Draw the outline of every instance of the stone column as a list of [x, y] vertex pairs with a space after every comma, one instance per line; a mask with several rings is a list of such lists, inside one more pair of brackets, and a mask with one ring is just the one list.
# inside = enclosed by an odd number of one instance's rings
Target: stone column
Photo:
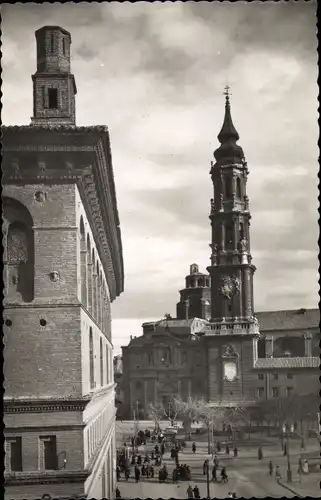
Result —
[[304, 335], [305, 353], [305, 357], [311, 357], [312, 355], [312, 335], [310, 332], [306, 332]]
[[267, 335], [265, 338], [265, 349], [266, 353], [265, 357], [268, 358], [272, 358], [273, 356], [273, 336]]
[[234, 237], [233, 248], [235, 250], [237, 250], [238, 243], [237, 239], [238, 241], [237, 234], [237, 222], [234, 218], [233, 220], [233, 239]]
[[223, 222], [221, 222], [221, 247], [224, 251], [225, 247], [225, 227]]

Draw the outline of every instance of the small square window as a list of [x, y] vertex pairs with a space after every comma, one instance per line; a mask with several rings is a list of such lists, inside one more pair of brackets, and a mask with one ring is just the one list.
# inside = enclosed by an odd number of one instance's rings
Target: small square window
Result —
[[258, 375], [258, 379], [260, 380], [264, 380], [264, 374], [263, 373], [259, 373]]
[[278, 373], [273, 373], [273, 378], [274, 380], [278, 380]]
[[273, 387], [272, 390], [272, 394], [273, 398], [275, 398], [279, 397], [279, 388], [277, 387]]
[[293, 379], [293, 374], [292, 373], [288, 373], [287, 375], [287, 379]]

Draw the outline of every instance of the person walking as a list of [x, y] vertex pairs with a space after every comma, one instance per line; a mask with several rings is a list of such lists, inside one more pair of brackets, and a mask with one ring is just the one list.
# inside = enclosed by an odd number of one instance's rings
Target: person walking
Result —
[[237, 457], [238, 455], [238, 450], [236, 446], [235, 447], [233, 451], [234, 451], [234, 457]]
[[135, 467], [135, 482], [138, 483], [140, 479], [140, 469], [137, 464]]
[[117, 464], [116, 470], [116, 474], [117, 482], [121, 481], [120, 480], [121, 475], [120, 470], [119, 464], [118, 466]]
[[115, 494], [116, 498], [117, 498], [121, 499], [121, 495], [120, 491], [118, 487], [116, 487]]
[[226, 467], [223, 467], [221, 471], [221, 481], [225, 483], [229, 482], [228, 481], [228, 476], [226, 471]]
[[261, 445], [258, 449], [258, 460], [262, 460], [263, 458], [263, 453]]
[[221, 445], [219, 441], [217, 441], [216, 448], [217, 452], [220, 452], [221, 450]]
[[282, 477], [281, 475], [279, 466], [277, 464], [275, 471], [275, 477], [278, 483], [280, 481]]
[[219, 460], [216, 454], [214, 457], [214, 458], [213, 462], [216, 467], [220, 466], [219, 465]]
[[309, 467], [308, 460], [305, 460], [302, 468], [304, 474], [308, 474], [309, 472]]
[[227, 455], [231, 454], [230, 453], [230, 449], [227, 443], [225, 450]]
[[187, 489], [187, 498], [189, 499], [193, 499], [194, 497], [193, 490], [190, 484]]
[[200, 495], [199, 489], [197, 485], [196, 484], [193, 490], [194, 494], [194, 498], [196, 499], [200, 499], [201, 498]]
[[207, 472], [207, 470], [209, 463], [208, 459], [206, 459], [203, 464], [203, 474], [204, 476]]
[[197, 453], [196, 452], [196, 446], [195, 442], [193, 442], [192, 447], [193, 454]]
[[215, 464], [212, 469], [212, 480], [213, 482], [217, 482], [217, 467]]
[[273, 476], [273, 464], [271, 460], [270, 460], [268, 465], [269, 469], [269, 475], [272, 476]]

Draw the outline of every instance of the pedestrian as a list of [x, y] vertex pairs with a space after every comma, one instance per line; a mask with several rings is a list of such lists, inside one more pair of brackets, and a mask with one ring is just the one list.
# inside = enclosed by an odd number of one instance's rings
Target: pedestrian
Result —
[[234, 457], [237, 457], [238, 455], [238, 450], [236, 446], [235, 445], [234, 452]]
[[176, 483], [177, 481], [177, 469], [173, 469], [172, 478], [173, 483]]
[[220, 466], [219, 465], [219, 460], [216, 454], [214, 457], [214, 458], [213, 462], [216, 467]]
[[280, 481], [282, 477], [281, 476], [280, 469], [278, 465], [277, 464], [275, 471], [275, 477], [278, 483]]
[[194, 494], [194, 498], [196, 499], [200, 499], [201, 498], [200, 495], [199, 489], [197, 485], [196, 484], [193, 490]]
[[119, 465], [117, 465], [116, 470], [116, 474], [117, 482], [121, 481], [120, 480], [121, 472], [120, 474], [120, 469]]
[[130, 469], [131, 468], [127, 467], [125, 469], [125, 479], [127, 482], [130, 476]]
[[141, 476], [140, 470], [137, 464], [135, 467], [135, 482], [138, 483], [140, 479], [140, 474]]
[[232, 493], [232, 498], [236, 499], [237, 497], [235, 492]]
[[203, 475], [204, 475], [206, 474], [209, 462], [208, 459], [206, 459], [203, 464]]
[[212, 469], [212, 480], [213, 482], [217, 482], [217, 467], [215, 464]]
[[195, 442], [193, 442], [192, 447], [193, 454], [197, 453], [196, 452], [196, 446]]
[[308, 474], [309, 472], [309, 467], [308, 460], [305, 460], [302, 468], [304, 474]]
[[218, 441], [216, 446], [217, 452], [220, 452], [221, 450], [221, 445], [219, 441]]
[[190, 482], [191, 478], [191, 471], [189, 466], [186, 466], [186, 472], [187, 480], [189, 480]]
[[225, 450], [227, 455], [229, 455], [230, 451], [230, 449], [227, 443], [226, 446]]
[[271, 460], [269, 462], [268, 468], [269, 466], [269, 475], [272, 476], [273, 476], [273, 464]]
[[120, 491], [118, 487], [116, 487], [115, 495], [117, 499], [118, 498], [121, 499], [121, 495]]
[[187, 498], [190, 499], [194, 498], [193, 490], [190, 484], [187, 489]]
[[258, 460], [262, 460], [263, 458], [263, 453], [261, 445], [258, 449]]
[[226, 467], [223, 467], [221, 471], [221, 481], [225, 483], [229, 482], [228, 481], [228, 476], [226, 471]]

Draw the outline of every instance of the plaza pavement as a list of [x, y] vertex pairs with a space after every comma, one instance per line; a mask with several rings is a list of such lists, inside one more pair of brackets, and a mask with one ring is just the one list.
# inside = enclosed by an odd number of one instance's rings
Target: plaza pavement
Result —
[[[290, 498], [297, 496], [305, 498], [306, 496], [319, 497], [320, 493], [319, 483], [320, 479], [320, 473], [312, 473], [307, 476], [303, 476], [300, 484], [297, 473], [298, 459], [299, 455], [318, 456], [319, 452], [319, 444], [313, 441], [307, 442], [305, 451], [300, 450], [300, 443], [293, 441], [290, 445], [291, 464], [293, 473], [293, 482], [289, 485], [285, 482], [287, 463], [287, 458], [283, 455], [279, 443], [263, 447], [263, 460], [259, 461], [257, 457], [258, 447], [247, 444], [243, 448], [240, 444], [238, 457], [234, 457], [232, 452], [228, 457], [223, 450], [217, 454], [220, 460], [220, 466], [226, 465], [229, 480], [228, 484], [210, 483], [210, 490], [211, 498], [226, 498], [229, 491], [234, 491], [238, 497], [251, 498], [265, 498], [269, 496], [277, 498], [283, 497]], [[168, 451], [163, 457], [169, 472], [169, 477], [166, 483], [158, 483], [158, 473], [155, 469], [155, 479], [145, 479], [136, 484], [132, 477], [127, 483], [122, 479], [118, 485], [123, 499], [136, 498], [187, 498], [186, 490], [189, 484], [193, 487], [197, 484], [200, 491], [201, 498], [206, 498], [207, 494], [206, 478], [203, 474], [203, 463], [207, 455], [207, 443], [195, 441], [197, 450], [195, 456], [192, 452], [192, 442], [188, 442], [184, 452], [179, 454], [180, 463], [190, 465], [192, 476], [192, 482], [181, 481], [177, 484], [172, 484], [172, 474], [174, 463]], [[279, 485], [268, 473], [268, 463], [271, 459], [274, 466], [279, 465], [283, 479]], [[147, 443], [146, 447], [139, 447], [142, 453], [151, 449], [151, 444]], [[141, 425], [140, 428], [144, 429], [148, 426]]]

